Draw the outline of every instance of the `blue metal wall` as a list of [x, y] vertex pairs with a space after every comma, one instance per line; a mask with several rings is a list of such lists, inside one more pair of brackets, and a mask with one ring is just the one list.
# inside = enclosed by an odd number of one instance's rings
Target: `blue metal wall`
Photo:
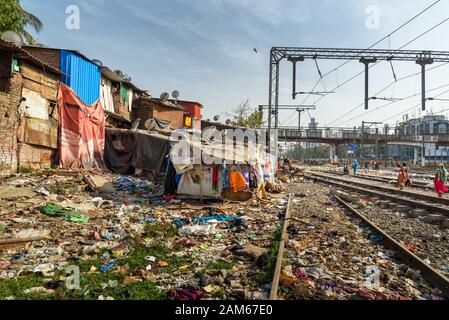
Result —
[[60, 66], [61, 72], [67, 74], [62, 77], [62, 82], [71, 87], [83, 102], [89, 105], [93, 104], [100, 96], [101, 72], [100, 67], [82, 57], [76, 53], [71, 51], [61, 50], [60, 55]]

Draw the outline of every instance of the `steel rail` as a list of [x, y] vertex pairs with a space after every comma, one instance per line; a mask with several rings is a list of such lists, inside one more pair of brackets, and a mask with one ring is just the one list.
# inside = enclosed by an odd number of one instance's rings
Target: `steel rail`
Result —
[[[350, 185], [348, 184], [352, 182], [347, 182], [343, 183], [335, 181], [332, 181], [333, 177], [328, 177], [324, 178], [316, 176], [308, 176], [308, 178], [317, 181], [334, 185], [343, 189], [348, 189], [355, 192], [362, 193], [388, 200], [398, 203], [406, 205], [412, 208], [418, 208], [427, 210], [433, 213], [440, 213], [446, 216], [449, 216], [449, 208], [433, 205], [423, 202], [404, 198], [394, 194], [386, 192], [382, 192], [374, 190], [368, 185], [364, 186], [368, 188], [361, 188], [360, 186]], [[307, 175], [304, 176], [307, 177]]]
[[433, 286], [439, 289], [444, 293], [446, 297], [449, 297], [449, 279], [430, 266], [417, 256], [410, 251], [368, 219], [366, 216], [359, 212], [339, 197], [334, 195], [335, 199], [351, 212], [359, 218], [379, 235], [383, 238], [382, 242], [396, 252], [405, 263], [414, 268], [421, 270], [422, 277]]
[[322, 178], [329, 178], [344, 183], [348, 183], [365, 188], [369, 188], [389, 193], [394, 193], [399, 195], [422, 200], [427, 202], [434, 203], [438, 203], [447, 206], [445, 211], [449, 211], [449, 199], [428, 195], [416, 192], [407, 191], [385, 186], [372, 185], [370, 184], [352, 180], [345, 179], [334, 176], [324, 175], [316, 173], [309, 173]]

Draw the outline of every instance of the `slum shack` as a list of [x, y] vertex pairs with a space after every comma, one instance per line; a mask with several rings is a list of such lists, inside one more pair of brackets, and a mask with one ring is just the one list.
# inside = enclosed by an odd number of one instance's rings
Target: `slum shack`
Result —
[[101, 94], [100, 96], [105, 115], [105, 123], [106, 127], [120, 128], [125, 129], [130, 129], [132, 122], [132, 109], [133, 101], [142, 95], [146, 95], [146, 92], [138, 88], [132, 83], [130, 78], [124, 75], [122, 71], [118, 70], [113, 71], [107, 67], [103, 66], [101, 69]]
[[[237, 147], [231, 144], [196, 142], [186, 139], [180, 142], [173, 139], [170, 157], [172, 169], [168, 169], [165, 194], [176, 194], [178, 198], [191, 199], [213, 199], [224, 198], [233, 201], [247, 201], [257, 194], [261, 198], [264, 182], [264, 165], [260, 156], [261, 152], [261, 145], [247, 143]], [[192, 149], [192, 154], [188, 158], [182, 155], [183, 150]]]
[[167, 171], [169, 150], [170, 150], [170, 141], [168, 137], [163, 135], [142, 130], [132, 130], [112, 128], [106, 128], [105, 133], [105, 149], [104, 158], [107, 168], [115, 173], [122, 174], [133, 174], [143, 172], [153, 172], [164, 173]]
[[38, 59], [22, 48], [0, 39], [0, 173], [5, 174], [23, 170], [48, 168], [54, 163], [58, 145], [58, 128], [59, 116], [56, 103], [59, 81], [61, 73], [58, 69]]
[[184, 124], [185, 109], [182, 106], [168, 100], [158, 99], [142, 96], [133, 102], [133, 120], [136, 124], [136, 128], [144, 130], [153, 130], [169, 132], [176, 129], [183, 128]]

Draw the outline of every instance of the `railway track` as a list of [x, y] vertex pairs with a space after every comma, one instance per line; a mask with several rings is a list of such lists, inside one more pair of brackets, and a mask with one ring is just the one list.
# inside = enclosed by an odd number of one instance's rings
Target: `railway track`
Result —
[[430, 213], [438, 213], [449, 217], [449, 199], [441, 198], [420, 193], [402, 190], [384, 186], [372, 185], [351, 179], [340, 178], [336, 176], [327, 174], [309, 173], [304, 177], [320, 182], [332, 185], [339, 188], [353, 191], [359, 193], [377, 197], [404, 205], [408, 206], [411, 208], [417, 208], [426, 210]]
[[282, 231], [278, 252], [276, 263], [273, 276], [272, 285], [269, 298], [271, 300], [277, 300], [278, 291], [279, 287], [279, 280], [282, 267], [283, 258], [284, 254], [285, 242], [288, 236], [287, 231], [291, 214], [291, 208], [292, 194], [290, 194], [288, 200]]
[[[385, 183], [389, 183], [389, 185], [392, 181], [396, 181], [397, 179], [393, 177], [381, 177], [358, 173], [357, 178], [378, 182]], [[429, 180], [428, 182], [424, 181], [419, 181], [413, 180], [413, 183], [412, 188], [416, 188], [425, 190], [429, 190], [430, 189], [428, 186], [429, 182], [432, 182]], [[342, 173], [336, 172], [329, 171], [331, 172], [327, 172], [325, 173], [333, 174], [341, 176], [348, 176]]]
[[[379, 227], [371, 221], [363, 214], [358, 211], [338, 196], [332, 195], [343, 209], [354, 217], [361, 220], [364, 225], [365, 225], [381, 238], [382, 244], [387, 248], [395, 252], [396, 256], [407, 265], [413, 268], [420, 270], [422, 278], [428, 282], [432, 286], [439, 289], [447, 297], [449, 297], [449, 279], [445, 276], [433, 268]], [[275, 268], [273, 276], [272, 285], [270, 295], [270, 300], [278, 300], [279, 282], [284, 256], [285, 243], [288, 239], [289, 236], [287, 230], [291, 218], [292, 220], [291, 208], [292, 194], [290, 194], [284, 219], [280, 244]]]
[[372, 222], [364, 215], [343, 200], [337, 196], [334, 196], [337, 201], [349, 212], [360, 219], [376, 233], [381, 236], [384, 244], [392, 250], [394, 250], [399, 257], [407, 264], [416, 269], [421, 270], [422, 277], [433, 286], [439, 289], [444, 293], [446, 297], [449, 297], [449, 279], [433, 268], [401, 244], [379, 227]]

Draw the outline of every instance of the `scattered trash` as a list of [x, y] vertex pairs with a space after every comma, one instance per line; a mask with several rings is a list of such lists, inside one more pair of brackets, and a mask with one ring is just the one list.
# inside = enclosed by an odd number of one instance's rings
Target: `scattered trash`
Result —
[[26, 294], [37, 294], [35, 293], [43, 294], [47, 294], [47, 295], [55, 293], [53, 289], [49, 289], [44, 287], [34, 287], [24, 290], [25, 295]]
[[35, 188], [35, 192], [39, 193], [43, 195], [48, 196], [50, 195], [50, 192], [45, 189], [46, 188], [41, 187], [36, 189]]
[[194, 289], [188, 288], [184, 288], [178, 291], [170, 291], [169, 293], [170, 297], [174, 300], [178, 300], [193, 301], [199, 300], [204, 296], [204, 292], [201, 290]]
[[101, 270], [104, 272], [106, 272], [112, 269], [115, 265], [115, 260], [111, 260], [111, 261], [105, 263], [101, 265]]
[[80, 210], [64, 207], [60, 205], [51, 203], [50, 203], [41, 207], [40, 212], [46, 215], [54, 217], [63, 217], [68, 221], [76, 223], [87, 223], [89, 219], [89, 217], [83, 214], [76, 214], [73, 212], [80, 212]]
[[376, 235], [371, 235], [370, 238], [371, 241], [376, 242], [380, 242], [384, 240], [382, 236]]

